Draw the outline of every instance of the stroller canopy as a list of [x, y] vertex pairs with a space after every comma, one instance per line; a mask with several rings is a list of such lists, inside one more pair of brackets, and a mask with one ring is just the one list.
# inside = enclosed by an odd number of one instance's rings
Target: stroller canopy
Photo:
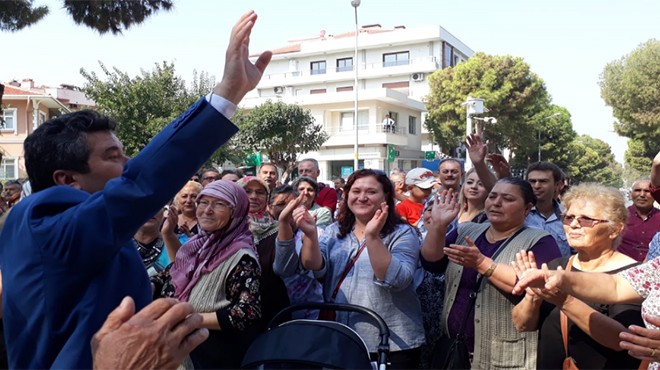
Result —
[[368, 350], [363, 340], [351, 329], [343, 324], [329, 321], [295, 320], [283, 324], [261, 335], [252, 343], [243, 360], [243, 368], [299, 368], [372, 369], [369, 356]]

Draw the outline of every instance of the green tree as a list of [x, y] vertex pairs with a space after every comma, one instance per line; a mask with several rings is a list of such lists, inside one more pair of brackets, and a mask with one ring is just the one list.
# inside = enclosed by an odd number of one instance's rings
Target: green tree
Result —
[[526, 146], [518, 150], [511, 163], [514, 168], [526, 168], [530, 163], [538, 161], [539, 153], [539, 143], [540, 147], [541, 160], [555, 164], [564, 170], [566, 170], [573, 159], [567, 149], [575, 139], [577, 135], [572, 126], [570, 114], [566, 108], [554, 105], [551, 105], [545, 110], [534, 116], [531, 120], [535, 127], [535, 131], [537, 136], [533, 143], [533, 147]]
[[607, 105], [612, 107], [614, 117], [618, 120], [614, 124], [614, 129], [618, 134], [635, 140], [633, 143], [629, 142], [629, 147], [625, 158], [627, 166], [631, 166], [639, 171], [648, 172], [651, 160], [660, 149], [660, 78], [660, 41], [652, 39], [642, 44], [628, 55], [606, 65], [600, 79], [601, 94]]
[[[135, 156], [159, 132], [170, 122], [184, 111], [199, 98], [211, 91], [215, 83], [213, 78], [206, 73], [194, 73], [192, 84], [187, 88], [184, 80], [176, 75], [174, 65], [170, 63], [155, 64], [153, 71], [142, 71], [140, 75], [134, 77], [115, 68], [109, 69], [101, 62], [100, 66], [103, 74], [100, 78], [96, 73], [81, 69], [81, 74], [87, 80], [83, 89], [87, 96], [95, 101], [100, 112], [114, 119], [117, 123], [116, 134], [123, 144], [126, 155]], [[222, 147], [210, 160], [214, 165], [225, 160], [237, 160], [241, 154], [233, 150], [230, 141], [229, 148]]]
[[588, 182], [594, 182], [617, 187], [623, 187], [622, 175], [623, 169], [620, 164], [616, 162], [610, 146], [602, 140], [587, 135], [583, 135], [576, 138], [574, 142], [569, 146], [570, 156], [573, 159], [568, 166], [568, 173], [573, 183]]
[[316, 124], [309, 110], [304, 109], [296, 105], [290, 105], [280, 102], [269, 101], [239, 116], [235, 120], [240, 128], [235, 140], [245, 152], [259, 152], [266, 153], [272, 163], [285, 170], [285, 177], [289, 177], [295, 167], [298, 154], [318, 150], [328, 138], [321, 124]]
[[489, 111], [487, 115], [497, 117], [498, 123], [488, 125], [486, 129], [489, 140], [499, 147], [511, 149], [515, 153], [520, 150], [526, 153], [530, 153], [536, 142], [536, 126], [533, 121], [534, 117], [547, 108], [549, 104], [549, 98], [543, 81], [536, 74], [532, 73], [528, 64], [521, 58], [509, 56], [495, 56], [478, 53], [465, 62], [459, 64], [452, 68], [446, 68], [435, 72], [429, 77], [430, 93], [425, 100], [429, 115], [426, 121], [427, 127], [445, 154], [452, 154], [459, 143], [464, 141], [466, 129], [465, 123], [466, 109], [461, 104], [470, 96], [484, 99]]
[[[142, 23], [145, 19], [161, 10], [170, 10], [173, 6], [173, 0], [102, 0], [63, 0], [62, 5], [73, 19], [76, 24], [82, 24], [95, 30], [102, 34], [108, 32], [119, 34], [133, 25]], [[0, 5], [0, 31], [18, 31], [36, 23], [45, 17], [49, 12], [49, 8], [45, 6], [34, 6], [34, 0], [1, 0]]]

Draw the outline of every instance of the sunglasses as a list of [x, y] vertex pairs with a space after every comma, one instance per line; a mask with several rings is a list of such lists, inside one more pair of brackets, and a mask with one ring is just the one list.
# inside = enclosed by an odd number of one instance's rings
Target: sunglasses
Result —
[[562, 215], [561, 219], [563, 224], [569, 226], [576, 220], [581, 227], [588, 227], [590, 228], [595, 226], [596, 224], [601, 223], [609, 222], [608, 220], [596, 219], [584, 216]]

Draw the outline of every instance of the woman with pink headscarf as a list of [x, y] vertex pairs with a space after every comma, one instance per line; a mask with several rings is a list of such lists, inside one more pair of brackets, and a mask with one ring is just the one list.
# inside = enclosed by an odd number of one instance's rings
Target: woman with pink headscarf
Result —
[[180, 248], [169, 271], [170, 279], [166, 279], [157, 289], [162, 295], [171, 296], [190, 303], [203, 316], [203, 326], [210, 330], [209, 339], [192, 352], [189, 360], [182, 365], [187, 368], [239, 368], [245, 351], [256, 333], [257, 325], [261, 317], [261, 301], [259, 285], [261, 273], [248, 218], [249, 201], [245, 191], [238, 185], [230, 181], [219, 180], [207, 185], [196, 198], [196, 214], [200, 231]]

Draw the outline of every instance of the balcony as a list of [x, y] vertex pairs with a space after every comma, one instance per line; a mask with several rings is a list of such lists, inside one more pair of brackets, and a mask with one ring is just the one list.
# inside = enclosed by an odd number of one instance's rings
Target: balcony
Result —
[[[266, 88], [278, 86], [290, 86], [341, 81], [349, 81], [354, 79], [353, 66], [346, 66], [342, 67], [299, 71], [293, 71], [284, 73], [266, 74], [262, 78], [258, 88]], [[421, 72], [430, 74], [441, 67], [441, 59], [430, 56], [428, 57], [416, 58], [393, 62], [362, 63], [358, 64], [358, 74], [360, 79], [365, 79], [383, 76], [404, 75]]]
[[[407, 146], [409, 143], [408, 138], [407, 127], [403, 127], [399, 125], [395, 126], [394, 129], [384, 126], [381, 122], [358, 126], [358, 140], [360, 145], [385, 144], [391, 144], [399, 146]], [[325, 130], [329, 134], [330, 138], [322, 146], [344, 146], [353, 145], [355, 140], [355, 132], [352, 125], [342, 125], [339, 123], [326, 126]]]

